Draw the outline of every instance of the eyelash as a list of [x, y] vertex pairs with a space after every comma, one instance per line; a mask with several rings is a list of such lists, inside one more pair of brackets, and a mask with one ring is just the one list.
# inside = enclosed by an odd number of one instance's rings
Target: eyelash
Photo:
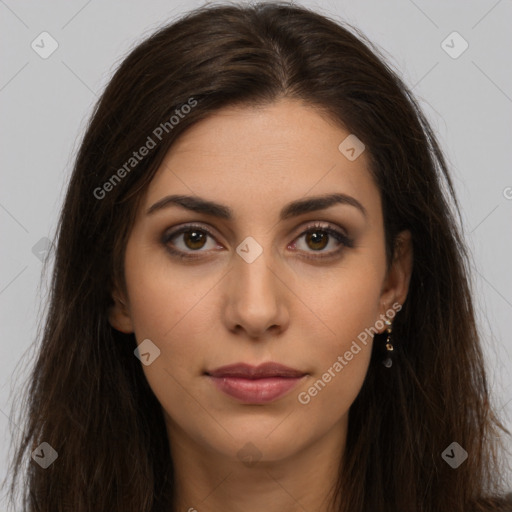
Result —
[[[329, 225], [323, 225], [318, 223], [314, 223], [305, 227], [305, 229], [295, 240], [310, 233], [321, 232], [333, 237], [341, 244], [340, 248], [321, 255], [313, 256], [301, 255], [304, 259], [319, 260], [326, 258], [333, 258], [343, 251], [343, 247], [350, 248], [354, 248], [354, 240]], [[172, 256], [188, 260], [200, 258], [200, 255], [195, 255], [172, 248], [168, 243], [176, 236], [190, 231], [195, 230], [205, 233], [210, 237], [216, 239], [210, 230], [201, 225], [192, 224], [188, 224], [172, 232], [163, 235], [162, 242], [166, 249], [170, 252]], [[198, 250], [193, 252], [206, 252]]]

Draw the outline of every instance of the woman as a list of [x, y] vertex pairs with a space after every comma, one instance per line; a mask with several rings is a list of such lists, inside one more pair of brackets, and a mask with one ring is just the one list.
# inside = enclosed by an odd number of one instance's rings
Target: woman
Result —
[[497, 441], [502, 428], [491, 407], [469, 285], [467, 255], [452, 206], [457, 204], [447, 166], [431, 129], [408, 90], [371, 44], [341, 25], [301, 7], [265, 3], [248, 6], [218, 6], [198, 9], [151, 36], [131, 52], [112, 78], [96, 108], [79, 151], [61, 215], [49, 311], [30, 388], [24, 438], [13, 461], [14, 478], [25, 473], [25, 511], [174, 511], [263, 510], [455, 512], [512, 510], [502, 495], [507, 489]]

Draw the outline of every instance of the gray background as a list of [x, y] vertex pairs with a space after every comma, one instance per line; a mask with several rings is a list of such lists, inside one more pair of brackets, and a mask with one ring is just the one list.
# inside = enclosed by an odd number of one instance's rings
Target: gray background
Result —
[[[39, 316], [46, 306], [42, 298], [47, 285], [40, 280], [42, 263], [32, 249], [45, 237], [51, 238], [75, 154], [91, 109], [118, 63], [128, 50], [159, 26], [203, 2], [153, 1], [28, 1], [0, 0], [0, 31], [2, 35], [0, 87], [2, 153], [1, 162], [0, 222], [2, 237], [2, 263], [0, 270], [1, 343], [0, 351], [0, 479], [6, 475], [11, 429], [19, 429], [10, 418], [12, 401], [19, 402], [21, 385], [30, 368], [32, 346]], [[508, 427], [512, 429], [512, 342], [509, 329], [512, 312], [512, 275], [510, 268], [512, 249], [512, 174], [510, 166], [512, 153], [512, 76], [510, 54], [512, 46], [512, 1], [454, 1], [370, 0], [356, 2], [319, 0], [299, 2], [359, 27], [384, 53], [415, 93], [439, 137], [451, 167], [462, 209], [467, 242], [473, 255], [473, 278], [478, 314], [495, 402]], [[456, 59], [448, 55], [440, 44], [455, 30], [468, 42], [469, 48]], [[43, 60], [30, 45], [45, 30], [60, 45], [51, 56]], [[461, 48], [459, 40], [448, 41], [455, 52]]]

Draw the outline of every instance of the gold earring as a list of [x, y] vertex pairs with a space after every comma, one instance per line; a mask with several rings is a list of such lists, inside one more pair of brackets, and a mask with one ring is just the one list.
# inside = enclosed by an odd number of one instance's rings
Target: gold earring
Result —
[[386, 352], [386, 358], [382, 362], [386, 368], [390, 368], [393, 362], [392, 358], [394, 349], [392, 342], [392, 323], [387, 317], [384, 324], [387, 326], [386, 333], [387, 331], [387, 336], [385, 344]]

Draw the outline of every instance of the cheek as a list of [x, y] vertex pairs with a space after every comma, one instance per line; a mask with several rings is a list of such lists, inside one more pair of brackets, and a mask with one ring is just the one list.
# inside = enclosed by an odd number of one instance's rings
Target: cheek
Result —
[[370, 258], [366, 262], [362, 261], [355, 264], [348, 262], [342, 266], [323, 275], [315, 274], [310, 271], [302, 274], [298, 285], [294, 288], [305, 307], [301, 308], [300, 314], [296, 314], [293, 321], [300, 323], [300, 331], [319, 338], [319, 342], [315, 344], [315, 353], [330, 355], [335, 352], [348, 350], [352, 341], [368, 328], [372, 327], [379, 318], [381, 289], [382, 283], [382, 270], [378, 264]]
[[[218, 343], [227, 337], [220, 330], [220, 308], [215, 300], [221, 283], [222, 271], [207, 270], [201, 265], [184, 267], [172, 261], [161, 251], [139, 239], [137, 243], [127, 246], [125, 264], [126, 282], [135, 337], [138, 343], [149, 338], [160, 350], [159, 356], [149, 365], [141, 366], [150, 386], [165, 412], [188, 431], [194, 429], [194, 418], [201, 418], [202, 423], [211, 421], [200, 406], [204, 394], [202, 374], [218, 354]], [[216, 423], [212, 421], [211, 428], [216, 429]]]
[[206, 291], [214, 285], [213, 277], [207, 275], [203, 272], [204, 279], [195, 279], [193, 275], [200, 272], [199, 267], [184, 269], [174, 262], [157, 239], [159, 235], [153, 234], [153, 230], [142, 224], [134, 229], [126, 247], [125, 258], [125, 275], [127, 291], [129, 298], [131, 316], [136, 337], [139, 341], [145, 338], [154, 338], [156, 343], [162, 343], [186, 317], [201, 300]]
[[[141, 366], [153, 392], [162, 406], [164, 411], [187, 431], [195, 431], [195, 418], [202, 418], [203, 423], [209, 420], [196, 397], [201, 398], [200, 379], [195, 378], [205, 369], [204, 363], [208, 350], [212, 345], [212, 316], [214, 312], [211, 302], [212, 293], [219, 276], [208, 276], [204, 273], [204, 278], [192, 278], [189, 271], [180, 273], [178, 266], [172, 267], [168, 264], [134, 255], [130, 257], [127, 252], [126, 269], [126, 279], [134, 331], [137, 343], [149, 338], [158, 348], [161, 354], [150, 364]], [[210, 426], [212, 432], [217, 427], [213, 421]]]
[[[310, 418], [323, 418], [317, 421], [324, 426], [332, 425], [344, 417], [360, 390], [368, 369], [372, 348], [373, 329], [379, 317], [382, 276], [382, 268], [371, 258], [357, 265], [344, 265], [329, 279], [318, 279], [314, 294], [308, 295], [305, 301], [309, 308], [307, 313], [297, 316], [301, 332], [308, 333], [307, 338], [314, 341], [314, 347], [304, 345], [302, 357], [311, 362], [314, 371], [297, 393], [296, 400], [308, 413]], [[306, 430], [314, 427], [311, 423], [298, 427]], [[310, 280], [306, 277], [303, 282], [306, 283]]]
[[371, 352], [371, 343], [365, 345], [358, 342], [349, 343], [340, 350], [334, 350], [328, 357], [329, 361], [318, 374], [311, 376], [298, 392], [296, 398], [299, 409], [303, 409], [305, 417], [308, 423], [303, 425], [299, 422], [298, 426], [306, 432], [312, 430], [326, 431], [341, 421], [346, 421], [349, 409], [356, 398], [363, 384], [368, 368]]

